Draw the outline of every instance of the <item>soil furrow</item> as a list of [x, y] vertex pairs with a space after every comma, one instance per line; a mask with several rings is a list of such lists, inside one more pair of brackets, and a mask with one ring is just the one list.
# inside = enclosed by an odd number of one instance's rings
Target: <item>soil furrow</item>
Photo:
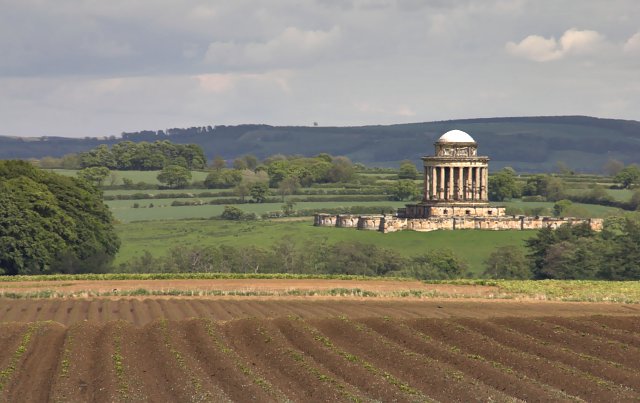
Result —
[[[581, 318], [571, 319], [573, 318], [559, 318], [545, 317], [541, 320], [564, 327], [573, 331], [581, 337], [584, 337], [589, 334], [601, 339], [613, 340], [629, 346], [636, 350], [640, 349], [640, 335], [637, 333], [640, 332], [640, 327], [633, 332], [629, 331], [625, 332], [613, 329], [603, 328], [602, 326]], [[629, 317], [622, 317], [617, 320], [621, 322], [626, 321]]]
[[448, 345], [433, 339], [419, 332], [402, 322], [391, 319], [373, 318], [365, 318], [360, 321], [383, 336], [408, 349], [443, 363], [506, 394], [525, 401], [556, 401], [569, 400], [557, 390], [545, 385], [514, 371], [510, 368], [488, 360], [479, 359], [459, 351], [453, 350]]
[[22, 323], [17, 323], [13, 322], [11, 323], [4, 323], [0, 324], [0, 371], [4, 370], [11, 360], [13, 355], [21, 341], [21, 336], [25, 331], [29, 325]]
[[290, 350], [298, 351], [278, 331], [270, 321], [250, 318], [225, 323], [223, 330], [227, 343], [251, 364], [259, 367], [268, 380], [292, 400], [297, 401], [325, 401], [348, 400], [328, 382], [321, 375], [327, 376], [320, 370], [318, 377], [306, 371], [301, 370]]
[[565, 391], [571, 395], [590, 401], [596, 400], [600, 401], [607, 400], [617, 401], [621, 399], [633, 399], [639, 396], [634, 393], [616, 385], [605, 381], [592, 375], [562, 364], [558, 362], [545, 359], [536, 355], [502, 345], [489, 338], [453, 322], [442, 320], [438, 321], [426, 319], [411, 322], [411, 326], [422, 332], [466, 353], [501, 363], [555, 388]]
[[25, 352], [19, 367], [11, 383], [6, 389], [8, 401], [39, 402], [46, 402], [51, 392], [64, 342], [66, 329], [63, 325], [53, 322], [39, 322], [37, 327], [33, 333], [31, 342]]
[[603, 379], [640, 391], [640, 375], [636, 372], [623, 368], [618, 364], [594, 357], [576, 353], [565, 348], [541, 344], [538, 340], [526, 334], [511, 332], [497, 325], [482, 320], [462, 318], [454, 320], [463, 326], [486, 336], [503, 345], [551, 360], [560, 362], [565, 365], [574, 367], [582, 371], [593, 374]]
[[402, 392], [387, 382], [384, 378], [374, 375], [362, 365], [349, 357], [335, 346], [328, 344], [328, 340], [322, 339], [320, 333], [300, 318], [279, 318], [274, 320], [274, 324], [288, 341], [296, 348], [314, 360], [344, 382], [351, 385], [363, 395], [377, 401], [397, 401], [406, 399]]
[[186, 345], [185, 350], [192, 359], [196, 360], [207, 378], [214, 383], [233, 401], [256, 401], [260, 402], [275, 401], [280, 397], [271, 384], [267, 383], [262, 377], [248, 370], [247, 364], [234, 351], [222, 344], [222, 340], [219, 327], [211, 321], [206, 319], [192, 319], [181, 323], [185, 333], [184, 341]]
[[488, 386], [480, 383], [447, 365], [442, 364], [436, 360], [409, 350], [371, 330], [365, 325], [360, 322], [353, 322], [345, 317], [334, 319], [311, 321], [314, 326], [339, 347], [368, 361], [380, 370], [387, 374], [392, 374], [397, 380], [405, 385], [406, 390], [415, 389], [421, 391], [433, 399], [446, 400], [451, 396], [456, 396], [463, 401], [507, 401], [507, 396]]
[[558, 348], [566, 348], [578, 353], [589, 355], [608, 361], [615, 362], [636, 370], [640, 370], [640, 351], [634, 348], [622, 343], [610, 340], [605, 340], [595, 336], [576, 337], [574, 332], [562, 326], [533, 319], [525, 321], [511, 318], [494, 319], [496, 323], [515, 330], [532, 336], [544, 343], [553, 343]]

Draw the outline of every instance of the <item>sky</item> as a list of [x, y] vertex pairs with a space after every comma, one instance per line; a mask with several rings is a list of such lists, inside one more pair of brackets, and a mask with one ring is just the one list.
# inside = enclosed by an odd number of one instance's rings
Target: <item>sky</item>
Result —
[[0, 135], [77, 137], [115, 135], [125, 132], [182, 127], [252, 123], [287, 125], [353, 126], [503, 116], [579, 115], [640, 120], [640, 0], [241, 0], [215, 1], [185, 0], [0, 0]]

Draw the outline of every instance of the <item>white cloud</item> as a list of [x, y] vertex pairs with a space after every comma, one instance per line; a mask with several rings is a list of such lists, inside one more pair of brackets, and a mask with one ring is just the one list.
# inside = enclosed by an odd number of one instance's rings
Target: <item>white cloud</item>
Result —
[[596, 31], [590, 30], [578, 30], [573, 28], [566, 31], [560, 39], [560, 48], [563, 54], [578, 54], [576, 55], [592, 54], [601, 49], [604, 44], [604, 37]]
[[629, 38], [625, 43], [623, 47], [623, 50], [627, 53], [640, 53], [640, 31]]
[[605, 43], [604, 37], [596, 31], [590, 30], [578, 30], [573, 28], [566, 31], [562, 36], [559, 41], [552, 37], [548, 39], [538, 35], [530, 35], [525, 38], [519, 43], [512, 42], [508, 42], [505, 47], [508, 53], [514, 56], [519, 57], [538, 62], [546, 62], [560, 59], [568, 55], [586, 55], [596, 53]]
[[539, 62], [544, 62], [558, 59], [562, 57], [562, 53], [560, 49], [558, 49], [558, 44], [555, 38], [547, 39], [541, 36], [535, 35], [530, 35], [517, 44], [513, 42], [508, 42], [506, 45], [506, 50], [512, 55]]
[[218, 66], [247, 67], [265, 67], [299, 65], [317, 61], [335, 48], [339, 41], [341, 34], [340, 28], [336, 26], [327, 31], [317, 30], [304, 30], [294, 27], [288, 27], [277, 36], [265, 42], [238, 43], [232, 42], [214, 42], [210, 44], [205, 55], [205, 62]]

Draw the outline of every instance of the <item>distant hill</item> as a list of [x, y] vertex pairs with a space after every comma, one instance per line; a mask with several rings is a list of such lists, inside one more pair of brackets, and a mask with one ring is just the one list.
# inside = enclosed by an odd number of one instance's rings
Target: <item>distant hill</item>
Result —
[[434, 141], [443, 133], [454, 128], [466, 131], [478, 141], [480, 154], [490, 156], [492, 170], [509, 165], [519, 171], [535, 172], [552, 170], [559, 160], [578, 172], [599, 172], [606, 161], [612, 158], [628, 163], [640, 163], [640, 122], [636, 121], [597, 118], [582, 116], [560, 116], [556, 117], [517, 117], [470, 119], [380, 126], [342, 127], [309, 127], [250, 125], [204, 127], [123, 133], [121, 137], [72, 139], [57, 137], [30, 138], [0, 137], [0, 159], [23, 158], [59, 157], [65, 154], [85, 151], [101, 144], [113, 144], [124, 139], [134, 141], [151, 141], [167, 139], [176, 143], [195, 143], [201, 145], [209, 158], [219, 154], [228, 160], [244, 154], [253, 154], [260, 158], [279, 153], [288, 154], [315, 155], [322, 152], [347, 156], [354, 161], [375, 166], [395, 166], [403, 159], [419, 160], [422, 155], [432, 154]]

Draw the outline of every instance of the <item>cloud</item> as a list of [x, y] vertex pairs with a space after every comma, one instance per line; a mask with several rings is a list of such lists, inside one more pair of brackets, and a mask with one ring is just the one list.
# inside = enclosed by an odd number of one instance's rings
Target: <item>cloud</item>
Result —
[[203, 74], [195, 76], [201, 89], [207, 93], [222, 94], [229, 93], [239, 88], [243, 88], [248, 85], [270, 87], [272, 93], [278, 92], [288, 94], [293, 93], [289, 82], [290, 72], [286, 71], [277, 70], [259, 74], [234, 73], [216, 74]]
[[627, 40], [623, 46], [623, 49], [625, 53], [640, 53], [640, 31], [632, 36]]
[[562, 36], [559, 41], [552, 37], [548, 39], [538, 35], [529, 35], [518, 43], [512, 42], [508, 42], [505, 47], [508, 53], [514, 56], [538, 62], [545, 62], [557, 60], [569, 55], [585, 55], [592, 54], [598, 51], [605, 42], [604, 37], [596, 31], [590, 30], [578, 30], [573, 28], [566, 31]]
[[268, 41], [243, 43], [229, 42], [214, 42], [210, 44], [205, 55], [205, 62], [215, 66], [244, 67], [266, 67], [298, 65], [316, 62], [326, 56], [333, 50], [340, 40], [341, 32], [339, 27], [335, 26], [328, 31], [316, 30], [304, 30], [294, 27], [288, 27], [278, 35]]

